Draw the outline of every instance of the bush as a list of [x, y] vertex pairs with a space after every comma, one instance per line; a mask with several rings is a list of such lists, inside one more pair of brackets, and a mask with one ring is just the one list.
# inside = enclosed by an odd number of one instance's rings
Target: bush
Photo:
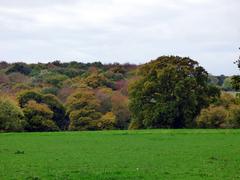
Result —
[[30, 82], [30, 78], [27, 76], [23, 74], [19, 73], [12, 73], [8, 75], [9, 80], [13, 83], [26, 83]]
[[26, 117], [26, 118], [30, 118], [34, 116], [39, 115], [45, 117], [47, 119], [51, 119], [53, 117], [53, 113], [50, 109], [46, 104], [42, 104], [35, 102], [37, 101], [31, 100], [30, 100], [24, 108], [23, 110]]
[[[48, 117], [45, 119], [50, 119], [54, 121], [59, 128], [63, 130], [67, 128], [68, 123], [67, 119], [65, 115], [65, 109], [63, 105], [58, 99], [57, 97], [51, 94], [43, 95], [37, 92], [33, 91], [23, 91], [18, 97], [19, 103], [23, 109], [26, 105], [28, 106], [30, 105], [35, 107], [35, 109], [38, 108], [43, 108], [43, 106], [47, 107], [53, 113], [51, 117], [50, 118]], [[34, 101], [35, 103], [35, 104], [32, 102], [29, 101]]]
[[238, 100], [238, 98], [236, 98], [232, 95], [227, 93], [222, 93], [221, 96], [218, 101], [207, 108], [203, 109], [202, 110], [199, 116], [197, 117], [196, 122], [198, 127], [203, 128], [239, 128], [240, 126], [240, 106]]
[[143, 125], [139, 123], [142, 123], [140, 121], [132, 120], [129, 125], [128, 129], [131, 130], [142, 129], [143, 127]]
[[196, 121], [198, 126], [198, 127], [203, 128], [222, 128], [226, 126], [226, 121], [228, 114], [227, 110], [222, 106], [214, 107], [215, 106], [211, 106], [207, 108], [202, 110]]
[[28, 75], [30, 74], [32, 69], [26, 64], [24, 63], [17, 63], [13, 64], [11, 68], [10, 67], [6, 73], [9, 74], [14, 72], [18, 72], [23, 74]]
[[234, 89], [232, 85], [232, 79], [233, 78], [229, 77], [225, 79], [222, 86], [222, 89], [226, 91], [233, 91]]
[[116, 116], [111, 112], [107, 112], [107, 113], [103, 115], [97, 124], [98, 128], [101, 129], [110, 130], [115, 129], [117, 121], [116, 123]]
[[115, 93], [112, 97], [111, 99], [112, 109], [111, 111], [115, 114], [116, 118], [116, 128], [119, 129], [127, 129], [130, 121], [130, 113], [128, 105], [129, 104], [128, 99], [127, 97], [122, 95], [119, 93]]
[[94, 93], [88, 90], [83, 90], [80, 92], [78, 92], [70, 96], [67, 101], [67, 111], [69, 115], [70, 122], [69, 129], [72, 130], [93, 130], [97, 129], [96, 124], [96, 123], [99, 119], [101, 117], [101, 113], [99, 111], [100, 104], [99, 100], [95, 97]]
[[24, 91], [19, 94], [18, 97], [17, 97], [21, 108], [22, 106], [22, 108], [29, 102], [27, 101], [33, 100], [37, 102], [37, 103], [41, 103], [42, 101], [42, 95], [39, 93], [31, 90], [27, 91], [29, 90], [25, 91]]
[[57, 95], [59, 90], [59, 88], [55, 87], [47, 87], [41, 90], [42, 95], [43, 94], [50, 94]]
[[232, 104], [236, 104], [238, 99], [231, 94], [229, 93], [222, 93], [220, 97], [214, 104], [214, 105], [219, 106], [225, 106], [223, 107], [227, 108]]
[[59, 101], [57, 97], [51, 94], [49, 94], [44, 96], [43, 97], [43, 103], [44, 103], [50, 108], [53, 113], [53, 115], [52, 120], [56, 123], [59, 128], [63, 130], [67, 128], [68, 122], [68, 120], [65, 115], [66, 115], [65, 108], [61, 102]]
[[106, 86], [108, 87], [109, 83], [107, 78], [103, 75], [101, 74], [93, 73], [84, 80], [86, 84], [90, 87], [95, 88], [99, 87]]
[[55, 123], [51, 120], [53, 116], [53, 112], [50, 109], [46, 104], [42, 104], [38, 103], [35, 101], [32, 100], [28, 102], [23, 109], [24, 114], [26, 118], [27, 123], [26, 128], [26, 130], [31, 131], [54, 131], [58, 130], [58, 128]]
[[29, 86], [29, 84], [23, 83], [18, 83], [13, 86], [13, 90], [16, 92], [29, 90], [33, 87]]
[[63, 69], [59, 69], [58, 73], [61, 73], [71, 78], [73, 78], [82, 74], [83, 72], [83, 71], [72, 68], [66, 68], [68, 69], [64, 68], [65, 69], [61, 68]]
[[112, 89], [108, 88], [101, 88], [97, 90], [95, 94], [97, 98], [100, 102], [100, 112], [105, 113], [111, 111], [112, 108], [111, 97], [113, 93]]
[[46, 70], [42, 70], [39, 75], [34, 77], [33, 81], [35, 84], [44, 83], [48, 83], [52, 85], [57, 87], [61, 87], [62, 84], [64, 80], [66, 80], [68, 77], [65, 75], [58, 73], [53, 72]]
[[16, 103], [11, 100], [7, 98], [0, 98], [0, 131], [20, 131], [24, 130], [25, 121], [24, 120], [24, 116], [22, 111], [16, 104]]
[[231, 105], [229, 108], [228, 123], [228, 127], [231, 128], [240, 128], [240, 106], [238, 105]]
[[70, 122], [69, 126], [69, 130], [97, 130], [97, 123], [100, 117], [101, 117], [101, 113], [97, 112], [93, 109], [78, 109], [80, 110], [75, 110], [70, 112], [69, 116]]

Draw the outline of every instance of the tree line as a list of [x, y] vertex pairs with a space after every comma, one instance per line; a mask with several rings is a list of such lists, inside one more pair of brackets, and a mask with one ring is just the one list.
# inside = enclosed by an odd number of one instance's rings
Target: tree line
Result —
[[91, 63], [85, 63], [75, 62], [63, 63], [56, 61], [45, 64], [41, 63], [35, 64], [15, 63], [11, 64], [4, 62], [0, 62], [0, 131], [63, 131], [126, 129], [163, 128], [240, 128], [240, 103], [239, 96], [231, 92], [238, 87], [238, 76], [230, 77], [210, 75], [198, 62], [186, 57], [170, 56], [162, 56], [145, 64], [137, 66], [132, 64], [103, 64], [99, 62]]

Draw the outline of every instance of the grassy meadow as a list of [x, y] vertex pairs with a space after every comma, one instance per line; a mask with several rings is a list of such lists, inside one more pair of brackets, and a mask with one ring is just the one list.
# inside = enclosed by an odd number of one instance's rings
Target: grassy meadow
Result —
[[122, 131], [80, 132], [18, 133], [0, 133], [0, 180], [11, 179], [94, 179], [217, 179], [240, 179], [240, 130], [141, 130], [137, 131]]

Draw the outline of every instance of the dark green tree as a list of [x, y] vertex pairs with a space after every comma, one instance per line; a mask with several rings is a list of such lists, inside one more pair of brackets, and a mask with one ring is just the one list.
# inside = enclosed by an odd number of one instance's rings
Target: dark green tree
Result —
[[14, 72], [18, 72], [23, 74], [28, 75], [30, 74], [32, 70], [27, 64], [23, 63], [15, 63], [12, 65], [13, 66], [9, 68], [6, 73], [9, 74]]
[[217, 97], [220, 93], [218, 89], [208, 84], [208, 73], [195, 61], [188, 58], [184, 58], [172, 56], [162, 56], [156, 60], [141, 66], [138, 71], [140, 78], [135, 83], [130, 86], [130, 109], [132, 113], [132, 122], [130, 127], [139, 128], [176, 128], [193, 127], [195, 124], [195, 117], [199, 114], [201, 109], [206, 106]]
[[26, 130], [31, 131], [55, 131], [59, 130], [59, 129], [55, 123], [56, 122], [52, 121], [53, 113], [49, 107], [45, 104], [35, 102], [37, 101], [31, 100], [30, 99], [23, 109], [24, 114], [27, 122], [26, 126]]
[[58, 99], [56, 96], [50, 94], [46, 94], [48, 95], [43, 96], [43, 103], [47, 104], [49, 108], [53, 111], [53, 115], [52, 119], [57, 125], [61, 130], [66, 130], [68, 125], [68, 119], [65, 115], [65, 109], [63, 105]]
[[29, 101], [34, 101], [37, 103], [45, 104], [53, 113], [53, 115], [51, 118], [51, 120], [53, 120], [59, 128], [63, 130], [67, 128], [68, 122], [67, 118], [68, 119], [65, 115], [65, 109], [62, 103], [58, 100], [56, 96], [50, 94], [44, 95], [43, 95], [40, 93], [34, 91], [28, 90], [30, 91], [25, 91], [21, 92], [19, 96], [18, 95], [18, 100], [21, 107], [23, 108], [27, 105]]
[[18, 99], [20, 107], [22, 108], [29, 102], [27, 101], [33, 100], [37, 102], [38, 103], [42, 103], [43, 99], [43, 96], [39, 93], [35, 91], [31, 90], [27, 90], [27, 91], [20, 92], [19, 96], [18, 94]]

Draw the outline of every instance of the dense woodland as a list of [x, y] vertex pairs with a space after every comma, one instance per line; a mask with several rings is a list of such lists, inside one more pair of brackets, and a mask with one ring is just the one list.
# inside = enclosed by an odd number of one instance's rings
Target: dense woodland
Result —
[[59, 61], [43, 64], [44, 63], [33, 64], [0, 62], [0, 131], [48, 131], [71, 130], [96, 130], [158, 128], [240, 128], [240, 99], [235, 90], [239, 89], [239, 76], [229, 77], [222, 75], [218, 76], [214, 76], [210, 74], [194, 60], [173, 56], [162, 56], [157, 59], [143, 65], [125, 64], [103, 64], [100, 62], [89, 63], [73, 62], [64, 63]]

